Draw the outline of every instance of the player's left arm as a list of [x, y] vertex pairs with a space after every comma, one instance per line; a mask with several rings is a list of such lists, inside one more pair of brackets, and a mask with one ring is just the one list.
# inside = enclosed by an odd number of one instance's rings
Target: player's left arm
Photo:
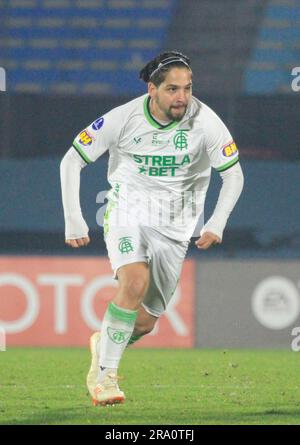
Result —
[[243, 188], [244, 180], [243, 173], [239, 161], [239, 153], [236, 145], [228, 129], [219, 117], [211, 110], [207, 114], [207, 118], [205, 124], [206, 146], [206, 151], [212, 167], [218, 171], [222, 179], [222, 185], [216, 206], [212, 215], [205, 224], [200, 233], [200, 237], [196, 242], [196, 246], [202, 249], [206, 249], [213, 245], [222, 243], [223, 234], [227, 221], [238, 200]]
[[216, 206], [211, 217], [204, 226], [200, 233], [200, 237], [195, 243], [198, 248], [202, 249], [206, 249], [213, 245], [222, 243], [223, 234], [227, 221], [238, 200], [243, 188], [244, 180], [242, 169], [239, 162], [237, 162], [228, 169], [220, 173], [222, 180], [222, 185]]

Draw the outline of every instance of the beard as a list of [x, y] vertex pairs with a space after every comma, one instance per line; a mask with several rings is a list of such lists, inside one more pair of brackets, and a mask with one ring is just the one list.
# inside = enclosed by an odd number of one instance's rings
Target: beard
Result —
[[177, 108], [173, 106], [171, 106], [167, 111], [166, 109], [165, 113], [168, 118], [169, 119], [173, 121], [180, 121], [183, 117], [185, 114], [187, 109], [187, 105]]
[[172, 105], [167, 109], [162, 105], [160, 100], [159, 97], [153, 98], [153, 102], [157, 105], [161, 112], [163, 112], [167, 119], [171, 121], [175, 121], [177, 122], [181, 120], [185, 114], [188, 107], [188, 104], [180, 106], [180, 107]]

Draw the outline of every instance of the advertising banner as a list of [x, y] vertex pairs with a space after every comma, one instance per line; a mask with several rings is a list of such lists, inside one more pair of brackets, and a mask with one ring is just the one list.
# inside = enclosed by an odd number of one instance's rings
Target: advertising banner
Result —
[[197, 347], [214, 348], [283, 348], [299, 350], [300, 318], [300, 261], [264, 260], [249, 261], [245, 260], [226, 261], [210, 261], [197, 264], [196, 286], [197, 292], [197, 314], [196, 321], [197, 339], [196, 343]]
[[[108, 259], [93, 257], [39, 257], [33, 256], [25, 257], [1, 256], [0, 261], [0, 326], [2, 334], [6, 336], [6, 348], [14, 345], [43, 346], [87, 346], [91, 333], [97, 330], [101, 330], [101, 321], [108, 304], [116, 294], [117, 286], [117, 281], [113, 279], [112, 271]], [[193, 261], [188, 260], [184, 264], [181, 279], [166, 313], [159, 320], [153, 332], [137, 343], [135, 347], [194, 347], [194, 299], [195, 265]]]

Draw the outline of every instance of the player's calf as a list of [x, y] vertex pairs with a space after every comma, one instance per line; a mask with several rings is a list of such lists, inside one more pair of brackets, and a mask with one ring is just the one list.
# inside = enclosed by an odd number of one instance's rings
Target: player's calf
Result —
[[129, 340], [128, 345], [129, 346], [137, 341], [152, 331], [158, 319], [158, 317], [153, 317], [155, 316], [148, 314], [142, 305], [139, 309], [137, 317], [132, 335]]

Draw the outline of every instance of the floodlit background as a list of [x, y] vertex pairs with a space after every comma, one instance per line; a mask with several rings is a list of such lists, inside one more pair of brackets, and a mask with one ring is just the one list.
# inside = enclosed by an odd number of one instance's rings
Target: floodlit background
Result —
[[[81, 200], [83, 213], [90, 228], [91, 244], [85, 249], [72, 251], [64, 246], [64, 224], [60, 192], [59, 163], [78, 132], [106, 111], [146, 92], [145, 84], [138, 79], [138, 72], [145, 63], [162, 51], [176, 49], [190, 56], [194, 76], [194, 95], [214, 109], [228, 126], [238, 146], [245, 177], [244, 191], [227, 226], [222, 245], [205, 252], [197, 251], [191, 243], [181, 280], [172, 304], [154, 333], [139, 343], [144, 346], [291, 348], [292, 330], [300, 324], [300, 206], [299, 202], [300, 174], [300, 49], [300, 0], [39, 0], [0, 0], [0, 80], [0, 181], [1, 193], [0, 216], [0, 325], [7, 335], [6, 347], [13, 345], [86, 345], [91, 331], [101, 328], [101, 319], [107, 303], [114, 295], [115, 285], [106, 255], [102, 228], [97, 226], [96, 215], [102, 204], [96, 201], [97, 193], [110, 189], [106, 179], [107, 153], [82, 172]], [[213, 173], [206, 206], [206, 220], [210, 215], [216, 202], [220, 185], [218, 174]]]

